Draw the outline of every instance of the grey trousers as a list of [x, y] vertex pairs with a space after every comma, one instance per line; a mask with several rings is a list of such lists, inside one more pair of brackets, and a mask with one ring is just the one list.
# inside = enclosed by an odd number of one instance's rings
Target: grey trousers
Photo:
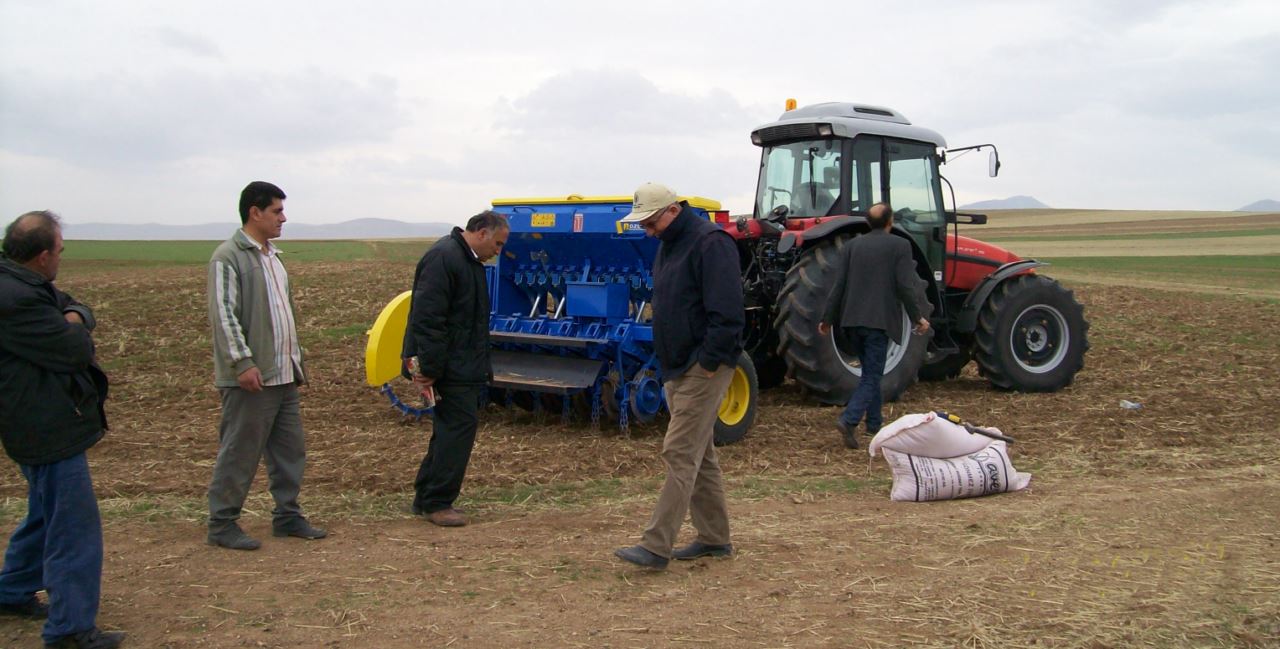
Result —
[[666, 382], [665, 389], [671, 417], [663, 444], [662, 456], [667, 472], [652, 518], [644, 531], [640, 545], [651, 552], [669, 558], [677, 535], [687, 513], [698, 533], [697, 540], [710, 545], [730, 544], [729, 524], [721, 473], [714, 444], [714, 426], [720, 405], [736, 369], [722, 365], [712, 377], [706, 377], [697, 365], [681, 376]]
[[261, 458], [265, 456], [269, 490], [274, 498], [273, 523], [279, 527], [302, 515], [298, 500], [305, 463], [305, 445], [299, 407], [299, 393], [296, 384], [265, 387], [260, 392], [251, 392], [238, 388], [220, 388], [222, 407], [219, 435], [220, 445], [208, 494], [210, 513], [208, 523], [210, 531], [216, 533], [230, 528], [238, 519]]

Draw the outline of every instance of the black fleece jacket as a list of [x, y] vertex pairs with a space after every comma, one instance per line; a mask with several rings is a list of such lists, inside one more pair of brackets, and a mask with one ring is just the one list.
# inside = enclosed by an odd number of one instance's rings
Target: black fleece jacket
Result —
[[723, 366], [735, 367], [743, 348], [741, 340], [745, 319], [738, 249], [731, 236], [717, 225], [699, 216], [686, 203], [680, 213], [660, 236], [661, 243], [653, 266], [654, 290], [652, 306], [655, 349], [665, 380], [680, 376], [696, 363], [709, 372]]

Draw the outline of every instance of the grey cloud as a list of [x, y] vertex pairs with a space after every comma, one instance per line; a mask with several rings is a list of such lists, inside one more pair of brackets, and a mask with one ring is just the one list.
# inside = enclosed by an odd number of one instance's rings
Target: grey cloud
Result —
[[473, 186], [504, 186], [513, 194], [627, 194], [643, 180], [662, 180], [684, 191], [717, 197], [750, 190], [754, 185], [755, 161], [760, 153], [749, 142], [750, 129], [772, 117], [773, 108], [745, 107], [722, 89], [696, 96], [663, 90], [642, 75], [629, 71], [575, 71], [551, 78], [526, 95], [501, 101], [496, 107], [493, 130], [499, 137], [475, 142], [447, 160], [424, 152], [401, 160], [366, 159], [353, 163], [352, 170], [372, 174], [390, 183], [412, 183], [427, 180]]
[[77, 79], [16, 72], [0, 73], [0, 147], [18, 153], [54, 157], [75, 163], [128, 164], [162, 162], [200, 156], [254, 152], [287, 153], [315, 152], [353, 143], [386, 141], [406, 120], [397, 107], [397, 83], [381, 77], [355, 83], [315, 69], [288, 75], [254, 74], [234, 75], [172, 70], [152, 78], [104, 77]]
[[534, 137], [573, 137], [615, 134], [678, 136], [723, 131], [744, 120], [751, 121], [749, 113], [729, 92], [714, 88], [701, 97], [662, 90], [653, 82], [636, 72], [627, 70], [575, 70], [550, 78], [527, 95], [503, 103], [501, 127]]
[[158, 43], [171, 49], [181, 51], [199, 57], [222, 59], [222, 50], [211, 40], [201, 36], [166, 26], [157, 28], [151, 31], [151, 34]]
[[1140, 111], [1159, 116], [1199, 118], [1280, 110], [1280, 89], [1274, 82], [1275, 71], [1280, 67], [1280, 43], [1273, 38], [1257, 38], [1227, 45], [1214, 55], [1195, 58], [1171, 57], [1160, 67], [1140, 67], [1132, 71], [1131, 83], [1125, 84], [1122, 101]]

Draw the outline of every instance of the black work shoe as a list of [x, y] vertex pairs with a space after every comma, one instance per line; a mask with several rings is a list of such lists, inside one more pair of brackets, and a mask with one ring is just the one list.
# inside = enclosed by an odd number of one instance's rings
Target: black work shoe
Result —
[[672, 552], [672, 558], [678, 560], [690, 560], [702, 557], [727, 557], [732, 555], [733, 551], [732, 544], [715, 545], [713, 544], [706, 544], [699, 541], [695, 541], [687, 545]]
[[49, 613], [49, 607], [47, 603], [42, 602], [33, 595], [30, 599], [24, 602], [15, 604], [7, 603], [0, 603], [0, 615], [28, 618], [29, 619], [44, 619], [48, 617]]
[[125, 632], [105, 632], [95, 627], [91, 630], [66, 636], [44, 645], [48, 648], [83, 649], [114, 649], [121, 646], [125, 637]]
[[667, 568], [669, 560], [646, 549], [638, 545], [617, 549], [613, 554], [619, 558], [630, 563], [643, 567], [656, 570], [662, 570]]
[[210, 531], [207, 538], [207, 544], [215, 546], [237, 550], [256, 550], [262, 545], [259, 541], [249, 536], [237, 525], [234, 524], [230, 527], [218, 532]]
[[874, 428], [866, 427], [865, 434], [870, 437], [874, 437], [876, 435], [880, 432], [880, 428]]
[[850, 449], [858, 449], [858, 443], [854, 433], [853, 426], [846, 424], [843, 420], [837, 419], [836, 426], [841, 435], [844, 445]]
[[273, 525], [273, 537], [296, 537], [311, 540], [321, 539], [327, 536], [326, 530], [312, 526], [304, 517], [297, 517], [282, 525]]

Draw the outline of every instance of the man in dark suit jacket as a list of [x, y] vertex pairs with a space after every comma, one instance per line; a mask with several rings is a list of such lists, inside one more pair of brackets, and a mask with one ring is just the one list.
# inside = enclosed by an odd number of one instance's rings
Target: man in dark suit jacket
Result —
[[905, 308], [911, 320], [916, 323], [914, 334], [924, 334], [930, 329], [927, 315], [930, 309], [922, 281], [916, 273], [910, 245], [906, 240], [890, 233], [893, 225], [892, 209], [885, 203], [877, 203], [868, 210], [867, 221], [871, 228], [869, 233], [855, 238], [845, 246], [834, 286], [818, 329], [822, 335], [829, 335], [834, 324], [843, 327], [845, 336], [856, 348], [861, 364], [862, 378], [836, 423], [847, 448], [858, 448], [854, 431], [865, 415], [868, 434], [874, 435], [882, 425], [881, 381], [885, 365], [889, 338], [901, 346], [901, 310]]

